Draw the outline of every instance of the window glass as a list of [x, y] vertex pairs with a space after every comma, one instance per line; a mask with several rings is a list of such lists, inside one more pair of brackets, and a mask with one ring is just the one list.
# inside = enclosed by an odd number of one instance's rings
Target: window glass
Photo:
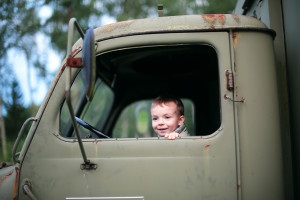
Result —
[[[99, 129], [103, 126], [104, 122], [107, 118], [108, 111], [109, 111], [112, 105], [113, 99], [113, 93], [107, 85], [102, 81], [98, 78], [96, 81], [94, 95], [93, 100], [90, 102], [87, 101], [85, 95], [85, 89], [83, 79], [83, 74], [84, 73], [80, 72], [72, 85], [71, 90], [71, 101], [75, 115], [76, 116], [93, 126]], [[61, 111], [60, 123], [61, 131], [61, 135], [67, 137], [74, 137], [74, 132], [72, 122], [70, 116], [69, 110], [66, 102], [64, 102]], [[83, 138], [87, 138], [94, 137], [93, 133], [86, 129], [80, 126], [78, 126], [80, 129], [80, 133]]]
[[[107, 118], [113, 102], [113, 93], [109, 87], [103, 82], [98, 79], [95, 85], [95, 91], [94, 96], [92, 101], [87, 103], [84, 108], [83, 112], [79, 115], [78, 116], [83, 120], [101, 131], [102, 128]], [[81, 130], [86, 133], [83, 137], [84, 137], [91, 138], [89, 137], [97, 138], [98, 136], [91, 132], [86, 129], [85, 129], [80, 126]]]
[[[84, 99], [85, 97], [85, 92], [83, 77], [83, 73], [79, 73], [76, 79], [72, 85], [71, 92], [71, 102], [73, 107], [74, 113], [77, 113], [80, 107], [80, 101], [81, 103]], [[70, 135], [71, 128], [72, 126], [72, 122], [70, 117], [70, 113], [66, 101], [65, 101], [62, 107], [61, 112], [60, 121], [60, 125], [61, 135], [67, 137]]]
[[[142, 101], [134, 102], [125, 108], [118, 119], [116, 125], [113, 130], [113, 137], [115, 138], [138, 137], [136, 138], [145, 137], [155, 137], [157, 136], [153, 130], [152, 127], [150, 109], [152, 100], [144, 100]], [[194, 120], [194, 105], [191, 100], [187, 99], [182, 99], [183, 103], [185, 107], [185, 123], [191, 136], [195, 131]]]

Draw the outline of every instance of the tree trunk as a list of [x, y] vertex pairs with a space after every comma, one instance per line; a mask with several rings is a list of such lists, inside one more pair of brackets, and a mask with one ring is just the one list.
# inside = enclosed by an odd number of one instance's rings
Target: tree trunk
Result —
[[6, 139], [5, 124], [4, 119], [2, 113], [2, 98], [0, 95], [0, 124], [1, 130], [0, 128], [1, 134], [1, 138], [2, 148], [3, 156], [3, 160], [6, 160], [7, 158], [7, 154]]

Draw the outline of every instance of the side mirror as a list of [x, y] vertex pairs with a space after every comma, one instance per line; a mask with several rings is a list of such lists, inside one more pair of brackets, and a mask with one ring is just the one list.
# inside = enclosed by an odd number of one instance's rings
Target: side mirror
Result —
[[84, 36], [83, 46], [82, 48], [83, 66], [84, 78], [84, 82], [86, 89], [86, 96], [88, 101], [91, 101], [94, 95], [95, 78], [96, 74], [96, 70], [95, 53], [95, 45], [94, 32], [92, 28], [89, 28], [86, 32]]
[[[95, 41], [94, 32], [92, 28], [88, 29], [85, 34], [83, 32], [76, 20], [75, 18], [71, 18], [69, 22], [68, 42], [67, 51], [67, 66], [69, 67], [69, 71], [70, 71], [67, 76], [66, 87], [66, 92], [68, 93], [70, 92], [71, 84], [71, 69], [80, 67], [84, 68], [82, 69], [84, 74], [84, 83], [86, 90], [85, 89], [87, 100], [91, 101], [93, 97], [94, 86], [95, 82], [96, 71], [95, 50]], [[82, 51], [82, 59], [80, 58], [76, 58], [72, 57], [72, 53], [73, 39], [75, 27], [76, 27], [78, 32], [83, 40]]]

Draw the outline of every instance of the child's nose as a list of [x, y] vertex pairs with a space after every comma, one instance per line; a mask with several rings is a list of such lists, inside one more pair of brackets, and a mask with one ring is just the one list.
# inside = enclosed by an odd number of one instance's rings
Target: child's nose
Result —
[[159, 119], [159, 124], [164, 124], [164, 119], [162, 118]]

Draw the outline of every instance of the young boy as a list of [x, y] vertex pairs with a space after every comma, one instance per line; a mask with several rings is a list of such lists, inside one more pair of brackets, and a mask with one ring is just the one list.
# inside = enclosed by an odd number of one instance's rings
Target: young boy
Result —
[[153, 100], [152, 103], [151, 108], [152, 126], [154, 130], [157, 134], [158, 136], [173, 140], [182, 136], [187, 136], [189, 135], [187, 130], [184, 124], [185, 119], [184, 112], [184, 106], [182, 102], [179, 98], [172, 96], [159, 96]]

